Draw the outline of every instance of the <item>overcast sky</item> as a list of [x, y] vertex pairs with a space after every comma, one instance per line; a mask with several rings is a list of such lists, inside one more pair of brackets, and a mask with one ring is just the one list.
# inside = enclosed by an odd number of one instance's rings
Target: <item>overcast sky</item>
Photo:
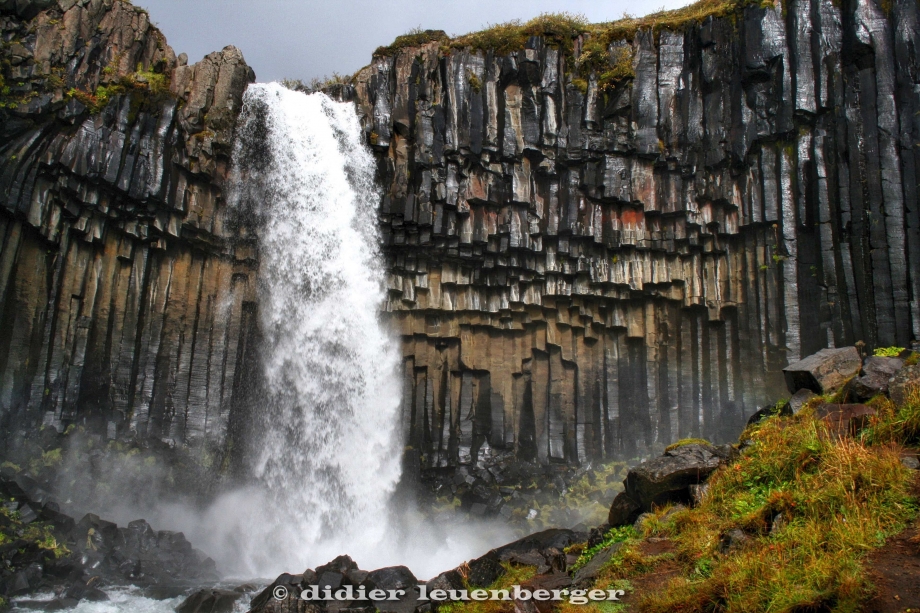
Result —
[[312, 0], [133, 0], [134, 4], [148, 9], [153, 22], [158, 25], [177, 54], [186, 52], [192, 64], [208, 53], [232, 44], [240, 48], [261, 82], [287, 78], [309, 79], [337, 73], [349, 75], [370, 62], [373, 49], [391, 43], [395, 37], [417, 27], [443, 30], [452, 35], [478, 30], [487, 25], [518, 19], [526, 20], [545, 12], [566, 12], [582, 14], [592, 22], [610, 21], [621, 17], [625, 11], [635, 15], [643, 15], [661, 8], [674, 8], [690, 3], [685, 0]]

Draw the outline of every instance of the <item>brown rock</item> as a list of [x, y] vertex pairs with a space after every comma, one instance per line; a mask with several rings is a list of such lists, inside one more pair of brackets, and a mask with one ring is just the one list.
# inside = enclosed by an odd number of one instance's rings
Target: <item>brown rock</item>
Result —
[[850, 379], [859, 373], [862, 363], [858, 350], [854, 346], [835, 349], [823, 349], [804, 359], [789, 365], [783, 371], [788, 389], [793, 394], [802, 389], [808, 389], [818, 394], [825, 394], [835, 391], [840, 388]]
[[864, 404], [824, 404], [816, 408], [816, 417], [824, 422], [832, 435], [840, 437], [847, 436], [854, 436], [867, 426], [869, 422], [869, 418], [877, 414], [876, 410]]

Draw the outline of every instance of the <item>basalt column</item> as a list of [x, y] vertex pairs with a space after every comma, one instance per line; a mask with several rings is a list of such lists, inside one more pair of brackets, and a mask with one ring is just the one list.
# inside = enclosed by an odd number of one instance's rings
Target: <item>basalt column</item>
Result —
[[219, 467], [227, 451], [234, 409], [245, 400], [245, 381], [258, 362], [251, 357], [257, 305], [254, 250], [245, 230], [228, 214], [222, 191], [228, 169], [231, 140], [244, 89], [254, 78], [240, 52], [231, 46], [191, 66], [176, 56], [142, 10], [116, 0], [0, 3], [6, 89], [0, 114], [0, 431], [3, 445], [16, 446], [45, 424], [61, 431], [75, 423], [104, 438], [135, 436], [193, 448], [204, 466]]
[[915, 0], [799, 0], [773, 6], [757, 4], [671, 28], [640, 29], [612, 37], [607, 50], [611, 58], [628, 58], [628, 75], [604, 88], [597, 73], [581, 80], [573, 69], [589, 35], [577, 39], [571, 53], [535, 35], [522, 49], [504, 55], [442, 41], [384, 52], [357, 76], [353, 92], [378, 159], [384, 194], [381, 210], [389, 269], [387, 314], [402, 335], [405, 360], [404, 421], [410, 445], [420, 450], [424, 467], [455, 466], [502, 452], [553, 463], [638, 455], [682, 437], [733, 438], [751, 413], [782, 391], [781, 367], [820, 348], [866, 342], [869, 347], [909, 344], [920, 332], [917, 144], [920, 140], [920, 24]]

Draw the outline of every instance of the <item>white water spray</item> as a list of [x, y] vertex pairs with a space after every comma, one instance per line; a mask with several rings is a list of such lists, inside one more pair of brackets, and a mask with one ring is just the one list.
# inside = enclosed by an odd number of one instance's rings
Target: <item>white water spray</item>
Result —
[[388, 501], [400, 475], [398, 355], [395, 344], [377, 318], [384, 296], [383, 277], [377, 245], [376, 210], [379, 198], [373, 183], [374, 159], [361, 140], [361, 129], [352, 105], [335, 102], [323, 94], [304, 95], [275, 84], [257, 84], [247, 90], [235, 154], [235, 206], [250, 208], [259, 220], [260, 301], [266, 392], [264, 405], [259, 408], [263, 438], [255, 467], [256, 477], [267, 490], [270, 526], [262, 548], [275, 564], [320, 563], [346, 551], [356, 557], [369, 557], [386, 534]]
[[224, 493], [201, 513], [183, 505], [161, 505], [155, 509], [125, 511], [123, 521], [142, 515], [158, 526], [183, 530], [192, 542], [217, 560], [221, 574], [244, 578], [272, 578], [283, 572], [299, 572], [346, 553], [364, 569], [406, 564], [420, 578], [431, 577], [514, 537], [505, 524], [463, 521], [445, 514], [440, 522], [427, 522], [411, 503], [390, 504], [400, 475], [401, 449], [399, 415], [400, 398], [397, 341], [389, 336], [377, 317], [384, 297], [382, 259], [378, 249], [376, 214], [379, 197], [373, 183], [374, 159], [365, 146], [353, 105], [337, 103], [322, 94], [305, 95], [274, 84], [256, 84], [247, 89], [235, 147], [231, 203], [241, 215], [253, 215], [258, 229], [260, 264], [259, 306], [265, 381], [264, 401], [254, 408], [260, 420], [258, 430], [244, 433], [256, 448], [254, 481], [247, 487]]

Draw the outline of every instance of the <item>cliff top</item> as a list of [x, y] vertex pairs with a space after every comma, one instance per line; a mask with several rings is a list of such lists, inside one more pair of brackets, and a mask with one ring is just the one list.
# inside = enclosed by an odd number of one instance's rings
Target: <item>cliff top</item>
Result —
[[516, 21], [493, 25], [483, 30], [451, 38], [442, 30], [415, 30], [396, 38], [392, 44], [379, 47], [374, 51], [374, 57], [385, 57], [393, 55], [402, 49], [416, 47], [433, 42], [440, 42], [442, 53], [448, 53], [453, 49], [469, 48], [480, 51], [490, 50], [502, 55], [524, 48], [529, 38], [535, 36], [543, 37], [548, 44], [560, 48], [569, 53], [573, 51], [575, 40], [582, 36], [601, 44], [608, 45], [617, 40], [630, 40], [640, 29], [678, 29], [693, 23], [698, 23], [709, 17], [717, 17], [731, 14], [749, 5], [756, 4], [772, 7], [774, 3], [768, 0], [699, 0], [694, 3], [678, 9], [658, 11], [642, 17], [627, 15], [616, 21], [591, 24], [581, 15], [567, 13], [543, 14], [526, 22]]

